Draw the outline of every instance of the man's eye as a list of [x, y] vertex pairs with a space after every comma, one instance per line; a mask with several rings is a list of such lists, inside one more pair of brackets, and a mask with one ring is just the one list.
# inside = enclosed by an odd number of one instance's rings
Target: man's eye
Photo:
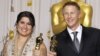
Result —
[[65, 13], [63, 14], [67, 14], [69, 13]]

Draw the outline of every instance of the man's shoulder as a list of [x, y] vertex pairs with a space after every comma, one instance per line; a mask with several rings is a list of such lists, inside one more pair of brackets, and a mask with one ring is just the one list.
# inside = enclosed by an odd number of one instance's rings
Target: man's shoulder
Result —
[[57, 38], [58, 39], [62, 39], [67, 36], [65, 35], [68, 35], [68, 32], [66, 28], [65, 30], [55, 35]]
[[93, 27], [83, 27], [83, 31], [87, 31], [89, 33], [96, 33], [96, 32], [100, 33], [100, 29]]
[[82, 27], [88, 30], [99, 31], [100, 31], [100, 29], [93, 27]]
[[66, 34], [67, 33], [67, 29], [66, 29], [61, 32], [55, 35], [57, 35], [57, 36]]

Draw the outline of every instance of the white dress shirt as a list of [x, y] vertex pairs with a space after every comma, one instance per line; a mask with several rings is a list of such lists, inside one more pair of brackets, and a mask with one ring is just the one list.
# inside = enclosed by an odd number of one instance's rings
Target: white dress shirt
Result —
[[72, 31], [68, 26], [67, 29], [69, 34], [73, 42], [74, 38], [74, 35], [71, 33], [77, 31], [78, 33], [77, 32], [77, 37], [79, 41], [79, 44], [81, 42], [82, 30], [82, 26], [80, 24], [75, 31]]

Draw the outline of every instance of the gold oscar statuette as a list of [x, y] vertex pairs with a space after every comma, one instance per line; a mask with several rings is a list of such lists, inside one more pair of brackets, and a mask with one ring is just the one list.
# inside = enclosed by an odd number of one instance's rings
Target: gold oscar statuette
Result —
[[55, 34], [52, 38], [51, 36], [50, 47], [50, 51], [55, 52], [57, 44], [56, 38]]
[[15, 31], [11, 30], [9, 32], [9, 38], [11, 41], [14, 37], [14, 32]]
[[[5, 37], [4, 41], [3, 39], [4, 44], [3, 42], [3, 48], [1, 52], [0, 56], [5, 56], [5, 53], [6, 49], [5, 48], [8, 41], [8, 40], [12, 40], [14, 37], [14, 31], [13, 30], [9, 30], [9, 31]], [[9, 39], [6, 38], [8, 38], [9, 36]]]
[[42, 36], [43, 34], [41, 32], [40, 34], [36, 39], [36, 43], [35, 50], [39, 50], [40, 48], [41, 43], [42, 45], [43, 40]]

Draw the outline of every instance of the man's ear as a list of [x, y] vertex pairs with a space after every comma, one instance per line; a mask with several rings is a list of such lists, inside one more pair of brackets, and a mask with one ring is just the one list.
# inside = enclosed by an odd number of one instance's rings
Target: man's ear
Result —
[[81, 9], [79, 12], [79, 17], [78, 17], [80, 21], [81, 25], [83, 23], [85, 15], [83, 11]]
[[78, 14], [80, 15], [77, 17], [81, 19], [83, 15], [81, 10], [80, 12], [79, 10]]

